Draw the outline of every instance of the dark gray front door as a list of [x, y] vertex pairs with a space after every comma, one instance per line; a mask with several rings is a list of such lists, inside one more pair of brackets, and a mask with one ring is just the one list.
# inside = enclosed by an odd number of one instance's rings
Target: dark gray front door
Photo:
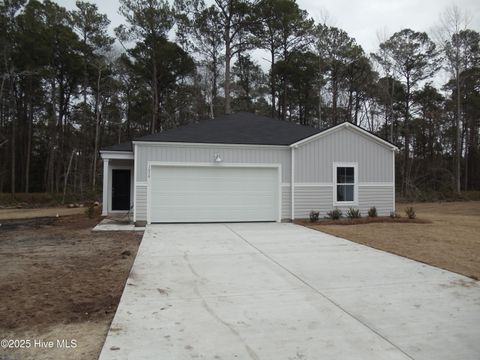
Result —
[[112, 169], [112, 210], [129, 210], [130, 208], [131, 175], [130, 170], [124, 169]]

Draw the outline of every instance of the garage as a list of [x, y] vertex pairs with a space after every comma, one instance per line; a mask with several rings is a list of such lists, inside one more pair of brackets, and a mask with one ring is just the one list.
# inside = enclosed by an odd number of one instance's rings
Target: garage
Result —
[[230, 164], [213, 165], [209, 164], [177, 165], [167, 165], [151, 164], [148, 185], [148, 217], [150, 223], [214, 222], [241, 222], [264, 221], [280, 221], [280, 169], [279, 165], [261, 166]]

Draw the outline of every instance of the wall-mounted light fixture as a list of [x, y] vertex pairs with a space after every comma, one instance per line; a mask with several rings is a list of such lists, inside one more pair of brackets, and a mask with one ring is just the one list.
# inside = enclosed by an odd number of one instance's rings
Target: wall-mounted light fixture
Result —
[[223, 161], [223, 160], [220, 155], [221, 154], [215, 154], [214, 157], [214, 162], [219, 163]]

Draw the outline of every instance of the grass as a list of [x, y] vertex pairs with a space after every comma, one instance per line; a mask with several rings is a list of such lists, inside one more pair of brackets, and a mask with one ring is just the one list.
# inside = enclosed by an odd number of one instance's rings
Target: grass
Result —
[[[359, 221], [349, 226], [338, 226], [338, 220], [335, 224], [322, 222], [315, 225], [305, 221], [302, 225], [353, 241], [358, 243], [406, 257], [467, 276], [477, 280], [480, 278], [480, 201], [471, 201], [469, 202], [420, 203], [397, 204], [397, 212], [402, 215], [401, 219], [382, 220], [378, 217], [379, 222], [366, 218], [358, 219]], [[417, 219], [406, 221], [404, 211], [408, 206], [413, 206], [417, 214]]]

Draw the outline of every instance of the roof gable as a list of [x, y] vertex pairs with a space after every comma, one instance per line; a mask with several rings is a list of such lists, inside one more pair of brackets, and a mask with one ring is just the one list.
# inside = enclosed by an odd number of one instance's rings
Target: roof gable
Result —
[[311, 141], [314, 141], [337, 131], [345, 128], [357, 133], [369, 139], [374, 141], [383, 146], [391, 150], [398, 150], [398, 147], [392, 143], [364, 129], [359, 126], [349, 122], [344, 122], [340, 124], [326, 129], [322, 131], [309, 137], [303, 139], [290, 145], [292, 147], [298, 147]]

